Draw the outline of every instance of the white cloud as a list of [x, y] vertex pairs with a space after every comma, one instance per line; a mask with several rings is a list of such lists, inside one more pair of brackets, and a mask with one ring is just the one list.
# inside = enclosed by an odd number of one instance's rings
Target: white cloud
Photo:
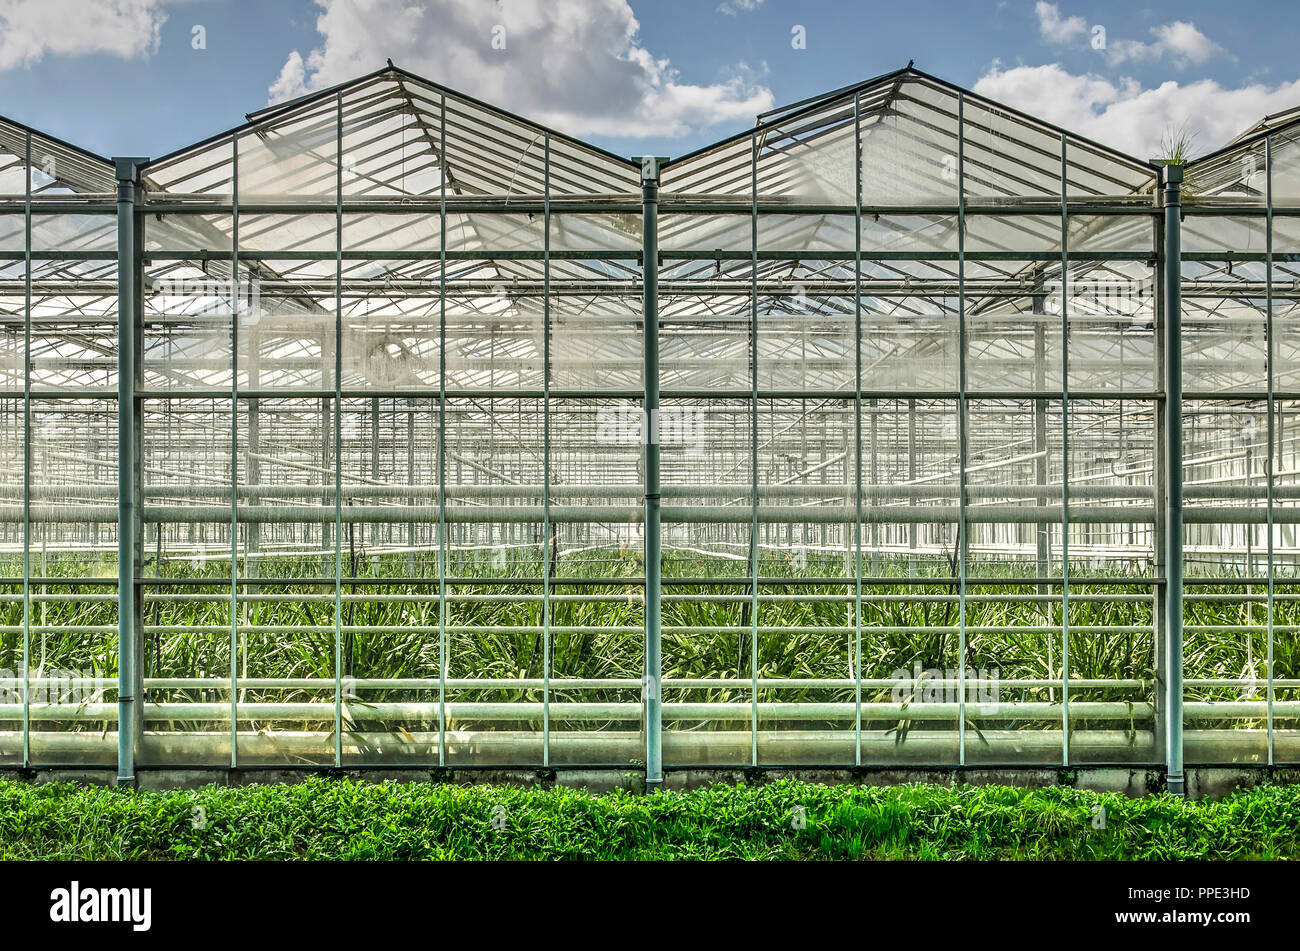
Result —
[[761, 6], [764, 0], [726, 0], [717, 7], [717, 12], [733, 16], [744, 12], [751, 12], [757, 9]]
[[0, 0], [0, 70], [33, 65], [49, 55], [78, 55], [104, 53], [129, 59], [150, 54], [157, 50], [169, 0], [99, 0], [89, 3], [79, 0]]
[[1041, 37], [1053, 43], [1062, 44], [1070, 43], [1088, 33], [1088, 24], [1082, 16], [1073, 16], [1062, 18], [1058, 4], [1040, 1], [1035, 4], [1035, 12], [1038, 18]]
[[270, 101], [274, 102], [281, 101], [295, 97], [304, 91], [306, 82], [305, 65], [301, 55], [298, 51], [293, 51], [289, 55], [276, 81], [269, 87]]
[[1155, 61], [1167, 57], [1177, 68], [1183, 68], [1190, 64], [1199, 64], [1226, 52], [1220, 45], [1211, 40], [1192, 23], [1183, 21], [1177, 21], [1151, 29], [1155, 41], [1150, 43], [1130, 40], [1120, 40], [1110, 44], [1107, 50], [1107, 58], [1110, 63], [1117, 64], [1127, 61]]
[[1271, 87], [1257, 83], [1230, 90], [1209, 79], [1183, 84], [1171, 80], [1149, 89], [1132, 79], [1113, 81], [1093, 74], [1072, 74], [1057, 64], [1002, 69], [997, 64], [973, 86], [976, 92], [1143, 159], [1157, 157], [1163, 140], [1173, 131], [1184, 130], [1193, 136], [1199, 151], [1207, 151], [1224, 144], [1263, 117], [1300, 105], [1300, 80]]
[[[1126, 39], [1113, 40], [1104, 47], [1107, 60], [1110, 65], [1117, 65], [1127, 62], [1153, 62], [1167, 59], [1178, 68], [1202, 63], [1216, 56], [1227, 55], [1223, 47], [1210, 39], [1191, 22], [1178, 20], [1171, 23], [1159, 25], [1149, 30], [1154, 39], [1150, 42]], [[1071, 45], [1092, 33], [1086, 20], [1080, 16], [1063, 17], [1058, 4], [1040, 1], [1034, 6], [1041, 36], [1049, 42], [1059, 45]]]
[[658, 59], [637, 41], [639, 26], [627, 0], [432, 0], [315, 0], [323, 10], [316, 23], [323, 44], [303, 57], [297, 50], [290, 54], [269, 93], [272, 103], [336, 84], [381, 67], [388, 57], [403, 68], [575, 135], [677, 136], [725, 122], [746, 122], [774, 105], [771, 91], [751, 81], [742, 64], [728, 80], [702, 85], [685, 82], [667, 59]]

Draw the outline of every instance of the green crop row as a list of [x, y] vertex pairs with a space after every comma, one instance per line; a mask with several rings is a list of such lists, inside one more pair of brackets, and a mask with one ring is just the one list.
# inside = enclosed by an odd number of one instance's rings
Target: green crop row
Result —
[[[428, 859], [619, 860], [666, 859], [1138, 859], [1300, 859], [1300, 786], [1266, 785], [1216, 801], [1187, 801], [1164, 794], [1135, 799], [1058, 787], [1040, 789], [922, 785], [883, 787], [814, 785], [789, 779], [752, 786], [717, 785], [686, 792], [593, 794], [573, 789], [378, 783], [314, 779], [299, 784], [134, 793], [96, 787], [0, 783], [0, 859], [219, 859], [412, 860]], [[1098, 806], [1105, 810], [1104, 828], [1097, 828]]]

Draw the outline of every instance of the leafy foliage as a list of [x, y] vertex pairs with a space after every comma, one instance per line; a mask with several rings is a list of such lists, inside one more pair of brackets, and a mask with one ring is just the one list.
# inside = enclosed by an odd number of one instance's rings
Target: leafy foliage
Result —
[[[1162, 793], [1138, 800], [1059, 787], [1037, 789], [991, 786], [824, 786], [787, 779], [753, 786], [723, 785], [643, 796], [620, 790], [603, 796], [564, 787], [530, 788], [312, 779], [299, 784], [206, 788], [188, 791], [136, 792], [62, 784], [0, 783], [0, 859], [542, 860], [753, 859], [1028, 859], [1051, 860], [1300, 859], [1300, 786], [1263, 785], [1216, 801], [1186, 801]], [[1091, 820], [1097, 805], [1106, 808], [1105, 829], [1094, 829]], [[195, 828], [194, 807], [203, 807], [207, 827]], [[794, 821], [797, 806], [804, 809], [804, 827]]]

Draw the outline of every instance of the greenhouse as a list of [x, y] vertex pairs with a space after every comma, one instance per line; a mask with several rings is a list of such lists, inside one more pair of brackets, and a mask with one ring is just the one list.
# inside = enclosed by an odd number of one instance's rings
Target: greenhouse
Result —
[[622, 158], [391, 66], [341, 86], [252, 113], [242, 126], [161, 158], [106, 158], [0, 119], [0, 480], [0, 767], [100, 767], [131, 783], [140, 767], [642, 769], [649, 784], [682, 769], [1133, 765], [1163, 770], [1178, 790], [1185, 765], [1300, 766], [1300, 269], [1300, 113], [1266, 118], [1220, 150], [1183, 166], [1130, 157], [910, 68], [760, 115], [751, 129], [681, 157]]

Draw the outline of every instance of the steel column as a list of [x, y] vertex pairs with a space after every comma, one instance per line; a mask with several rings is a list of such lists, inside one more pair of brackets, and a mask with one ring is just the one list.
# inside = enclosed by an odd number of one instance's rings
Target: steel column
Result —
[[[238, 433], [239, 401], [239, 301], [238, 278], [239, 218], [238, 180], [239, 137], [232, 133], [231, 214], [231, 267], [230, 290], [231, 340], [231, 439], [230, 481], [231, 491], [230, 637], [229, 641], [230, 685], [230, 766], [235, 769], [238, 765], [238, 663], [239, 605], [238, 601], [239, 553]], [[246, 531], [251, 531], [251, 522]]]
[[1270, 767], [1275, 766], [1275, 727], [1274, 710], [1275, 692], [1274, 665], [1275, 643], [1275, 570], [1274, 560], [1275, 486], [1277, 465], [1274, 457], [1280, 442], [1277, 438], [1275, 387], [1275, 325], [1273, 311], [1273, 178], [1272, 135], [1265, 137], [1266, 208], [1265, 312], [1266, 318], [1266, 437], [1268, 442], [1265, 469], [1267, 500], [1267, 609], [1266, 655], [1267, 675], [1266, 700], [1267, 762]]
[[343, 505], [342, 492], [342, 363], [343, 331], [342, 312], [343, 228], [343, 96], [341, 92], [336, 95], [336, 157], [335, 182], [336, 194], [335, 227], [336, 234], [335, 287], [334, 357], [332, 370], [334, 378], [332, 446], [334, 458], [334, 617], [334, 766], [342, 767], [342, 741], [343, 723], [342, 700], [342, 544]]
[[552, 535], [559, 530], [552, 524], [550, 513], [551, 484], [550, 451], [550, 382], [552, 373], [551, 360], [550, 236], [551, 222], [550, 198], [551, 174], [551, 142], [549, 132], [544, 138], [543, 283], [543, 326], [542, 330], [543, 350], [543, 427], [542, 431], [543, 451], [542, 503], [543, 509], [543, 549], [541, 553], [543, 565], [542, 633], [543, 699], [543, 768], [549, 768], [551, 739], [550, 698], [552, 593], [552, 554], [557, 547]]
[[642, 157], [643, 295], [643, 378], [644, 394], [643, 421], [645, 504], [644, 551], [646, 580], [644, 609], [646, 670], [643, 690], [646, 734], [646, 786], [648, 792], [662, 784], [662, 702], [660, 497], [658, 306], [657, 298], [658, 260], [657, 216], [659, 179], [662, 160], [652, 156]]
[[440, 768], [446, 766], [446, 687], [448, 663], [447, 627], [448, 623], [447, 578], [446, 453], [446, 410], [447, 402], [446, 319], [447, 213], [446, 208], [449, 174], [446, 156], [446, 128], [447, 124], [446, 93], [442, 92], [439, 99], [439, 174], [439, 370], [438, 419], [438, 513], [439, 529], [438, 536], [439, 620], [438, 625], [439, 647], [439, 727], [438, 760]]
[[758, 362], [759, 358], [758, 323], [758, 136], [751, 135], [751, 164], [750, 173], [751, 195], [750, 227], [751, 239], [751, 282], [749, 295], [750, 347], [750, 486], [751, 513], [749, 543], [750, 595], [749, 614], [750, 623], [751, 719], [751, 767], [759, 767], [758, 734], [758, 657], [759, 647], [758, 626], [759, 604], [758, 598], [759, 576], [759, 464], [758, 445], [759, 409]]
[[[1061, 206], [1061, 295], [1062, 449], [1062, 537], [1061, 542], [1062, 572], [1061, 631], [1062, 661], [1062, 765], [1068, 767], [1070, 763], [1070, 554], [1069, 546], [1070, 524], [1070, 454], [1069, 450], [1070, 408], [1069, 375], [1069, 222], [1067, 194], [1068, 190], [1068, 139], [1063, 131], [1060, 136]], [[1048, 452], [1045, 439], [1042, 451]]]
[[[862, 345], [863, 341], [862, 326], [862, 158], [861, 95], [855, 93], [854, 110], [855, 200], [854, 343], [855, 389], [854, 402], [854, 547], [855, 551], [854, 624], [854, 652], [853, 663], [855, 715], [855, 767], [862, 766], [862, 642], [863, 638], [862, 609], [862, 528], [863, 524], [862, 485]], [[914, 441], [914, 430], [910, 430], [909, 441]], [[914, 526], [911, 546], [915, 548]], [[873, 445], [873, 467], [876, 463]]]
[[140, 264], [140, 243], [136, 235], [137, 212], [135, 206], [140, 167], [148, 159], [130, 157], [114, 159], [117, 188], [118, 371], [118, 724], [118, 786], [136, 787], [135, 764], [139, 730], [142, 725], [142, 704], [138, 702], [143, 690], [140, 665], [142, 627], [139, 575], [141, 492], [139, 445], [138, 355], [139, 335], [137, 281]]
[[966, 766], [966, 717], [967, 617], [967, 580], [969, 573], [969, 544], [967, 508], [968, 496], [968, 436], [969, 414], [967, 383], [967, 330], [965, 284], [965, 238], [966, 224], [965, 211], [964, 94], [959, 93], [957, 109], [958, 141], [957, 169], [958, 207], [958, 248], [957, 255], [958, 299], [958, 470], [959, 488], [958, 555], [959, 587], [958, 663], [959, 681], [958, 766]]
[[1166, 717], [1166, 761], [1168, 790], [1177, 795], [1184, 794], [1183, 749], [1183, 477], [1181, 289], [1181, 187], [1184, 169], [1179, 165], [1168, 165], [1163, 168], [1164, 192], [1164, 291], [1165, 317], [1164, 340], [1164, 388], [1166, 405], [1164, 434], [1166, 579], [1165, 605]]
[[24, 332], [23, 355], [24, 379], [22, 439], [23, 443], [23, 572], [22, 677], [23, 716], [22, 721], [22, 763], [25, 768], [31, 766], [30, 705], [31, 631], [32, 610], [31, 591], [31, 497], [32, 442], [31, 383], [32, 378], [31, 339], [32, 282], [31, 278], [32, 224], [31, 210], [32, 182], [32, 140], [29, 130], [25, 135], [24, 237]]

